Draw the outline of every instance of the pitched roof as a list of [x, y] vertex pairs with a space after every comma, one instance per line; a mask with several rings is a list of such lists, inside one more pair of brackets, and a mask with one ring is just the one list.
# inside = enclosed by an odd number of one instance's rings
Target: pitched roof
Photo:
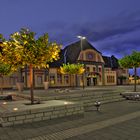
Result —
[[105, 63], [106, 64], [103, 66], [108, 67], [110, 68], [111, 66], [111, 57], [106, 56], [102, 56]]
[[66, 62], [71, 63], [76, 63], [77, 60], [81, 50], [92, 49], [98, 52], [98, 53], [102, 53], [100, 52], [92, 45], [85, 39], [86, 40], [82, 40], [82, 49], [81, 46], [81, 40], [80, 40], [65, 47], [63, 51], [64, 51]]
[[103, 56], [103, 59], [105, 63], [105, 67], [112, 68], [114, 69], [119, 67], [118, 59], [114, 56], [112, 55], [111, 57], [105, 56]]

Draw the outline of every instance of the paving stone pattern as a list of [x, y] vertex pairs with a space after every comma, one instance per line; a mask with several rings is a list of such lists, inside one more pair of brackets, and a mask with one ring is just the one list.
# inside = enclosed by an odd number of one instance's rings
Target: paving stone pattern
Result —
[[[53, 140], [56, 136], [58, 140], [59, 138], [57, 134], [61, 134], [65, 136], [64, 140], [66, 138], [73, 140], [84, 139], [86, 139], [93, 140], [94, 138], [98, 140], [102, 140], [100, 139], [107, 140], [114, 140], [114, 137], [119, 139], [119, 138], [123, 140], [124, 136], [127, 140], [127, 136], [124, 134], [128, 134], [131, 135], [131, 140], [132, 140], [134, 134], [129, 134], [130, 130], [130, 127], [138, 132], [139, 128], [140, 119], [134, 118], [136, 119], [130, 118], [134, 120], [126, 120], [123, 122], [118, 121], [118, 119], [123, 121], [124, 117], [125, 119], [127, 115], [133, 114], [135, 118], [140, 109], [140, 102], [122, 101], [124, 102], [117, 102], [103, 105], [98, 113], [93, 106], [90, 110], [85, 112], [84, 116], [73, 116], [65, 117], [48, 121], [44, 121], [33, 123], [21, 125], [13, 126], [15, 127], [0, 128], [0, 140], [8, 140], [13, 139], [17, 140], [36, 139], [41, 140], [49, 139]], [[101, 127], [102, 122], [106, 122], [106, 120], [114, 120], [115, 118], [117, 123], [109, 125], [105, 124], [107, 125], [103, 127]], [[78, 133], [75, 133], [75, 137], [72, 132], [67, 137], [64, 135], [68, 134], [62, 132], [67, 132], [71, 130], [78, 130]], [[120, 131], [113, 131], [115, 127], [116, 129], [121, 126], [122, 130], [123, 130], [121, 134]], [[98, 129], [95, 127], [98, 123], [101, 128]], [[138, 137], [140, 137], [140, 133], [137, 133], [136, 138], [139, 140]], [[125, 127], [126, 125], [131, 126], [129, 127]], [[80, 128], [84, 130], [79, 131]], [[101, 130], [102, 134], [99, 133]], [[94, 130], [92, 129], [93, 127], [94, 126]], [[111, 129], [111, 134], [110, 132]], [[50, 136], [49, 138], [47, 137]]]

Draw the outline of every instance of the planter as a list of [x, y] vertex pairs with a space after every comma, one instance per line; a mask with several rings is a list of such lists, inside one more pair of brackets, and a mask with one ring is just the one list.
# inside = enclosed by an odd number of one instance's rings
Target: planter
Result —
[[17, 81], [16, 86], [19, 92], [22, 92], [24, 87], [24, 83], [22, 82], [18, 82]]
[[44, 88], [46, 91], [49, 87], [49, 82], [44, 82]]

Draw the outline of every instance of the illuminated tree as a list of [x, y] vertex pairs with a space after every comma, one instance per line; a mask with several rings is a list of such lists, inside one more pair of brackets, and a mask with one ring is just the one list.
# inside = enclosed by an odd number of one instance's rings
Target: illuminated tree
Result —
[[130, 55], [126, 56], [119, 60], [119, 63], [121, 67], [126, 68], [134, 68], [134, 79], [135, 81], [134, 86], [134, 90], [136, 93], [136, 85], [137, 73], [137, 69], [140, 65], [140, 52], [132, 51], [134, 52]]
[[[84, 70], [85, 70], [83, 64], [71, 64], [67, 63], [69, 64], [63, 64], [62, 68], [61, 66], [60, 68], [60, 72], [63, 74], [69, 74], [70, 76], [70, 85], [71, 83], [71, 75], [75, 75], [74, 76], [78, 74], [83, 74]], [[76, 78], [75, 78], [76, 80], [78, 79]], [[76, 82], [77, 84], [77, 81]]]
[[[6, 75], [10, 74], [11, 70], [11, 69], [10, 65], [6, 64], [4, 64], [0, 59], [0, 76], [2, 80], [1, 87], [1, 94], [3, 94], [3, 90], [4, 78], [3, 80], [4, 75]], [[1, 33], [0, 35], [0, 54], [2, 54], [2, 51], [3, 43], [5, 40], [5, 39]]]
[[36, 40], [35, 33], [25, 28], [23, 28], [18, 32], [12, 33], [9, 40], [3, 42], [4, 46], [2, 50], [3, 52], [2, 56], [1, 54], [1, 59], [7, 64], [12, 65], [12, 70], [17, 70], [20, 66], [20, 68], [24, 68], [26, 64], [29, 68], [30, 78], [30, 86], [31, 100], [31, 104], [35, 103], [34, 102], [33, 85], [33, 68], [39, 68], [39, 69], [44, 67], [44, 68], [48, 67], [48, 63], [58, 59], [59, 57], [60, 47], [61, 46], [54, 42], [49, 42], [48, 35], [49, 34], [43, 34], [45, 35], [38, 37]]

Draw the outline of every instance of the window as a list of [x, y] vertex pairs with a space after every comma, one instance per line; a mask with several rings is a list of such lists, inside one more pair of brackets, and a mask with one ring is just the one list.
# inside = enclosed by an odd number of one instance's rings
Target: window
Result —
[[55, 84], [55, 75], [54, 74], [50, 74], [50, 84], [53, 84], [51, 85]]
[[99, 66], [98, 71], [101, 72], [102, 70], [101, 66], [100, 68]]
[[113, 76], [107, 76], [107, 83], [114, 83], [115, 81], [115, 77]]
[[42, 85], [43, 83], [42, 76], [37, 76], [37, 85]]
[[61, 74], [57, 74], [57, 81], [60, 85], [62, 82], [62, 75]]
[[86, 72], [90, 72], [90, 68], [88, 67], [86, 67]]
[[64, 84], [69, 84], [69, 76], [68, 75], [64, 75]]
[[97, 71], [96, 70], [95, 66], [94, 68], [93, 66], [93, 72]]

